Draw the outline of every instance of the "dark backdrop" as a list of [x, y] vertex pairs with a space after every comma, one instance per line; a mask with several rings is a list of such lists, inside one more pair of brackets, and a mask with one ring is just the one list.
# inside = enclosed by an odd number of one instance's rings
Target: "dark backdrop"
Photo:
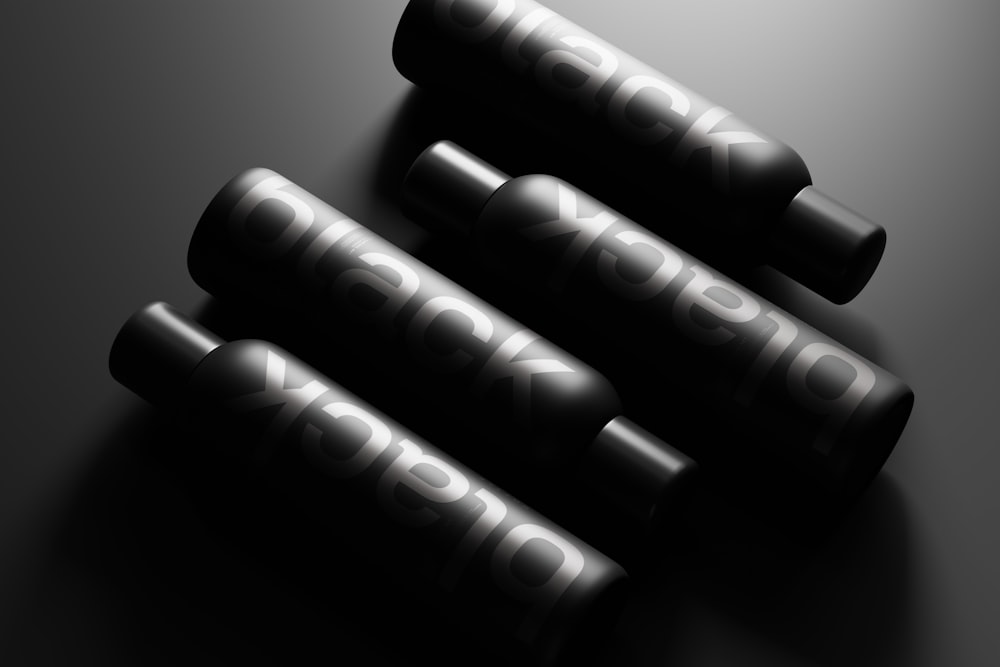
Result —
[[[370, 664], [415, 664], [427, 660], [429, 641], [394, 631], [414, 609], [389, 603], [354, 606], [346, 588], [311, 586], [309, 575], [267, 558], [205, 514], [188, 491], [185, 470], [199, 465], [157, 413], [109, 377], [105, 358], [118, 327], [137, 307], [157, 298], [198, 314], [209, 302], [187, 275], [183, 259], [194, 222], [215, 191], [236, 172], [253, 165], [272, 168], [418, 254], [427, 235], [399, 212], [394, 190], [398, 164], [419, 139], [419, 101], [391, 65], [390, 45], [402, 1], [39, 2], [6, 8], [2, 24], [2, 252], [3, 430], [0, 434], [0, 662], [7, 665], [310, 664], [361, 650]], [[872, 282], [851, 304], [835, 307], [773, 276], [759, 277], [764, 293], [910, 382], [918, 397], [912, 419], [879, 479], [820, 547], [801, 552], [740, 525], [645, 579], [627, 609], [605, 664], [969, 667], [993, 664], [1000, 650], [995, 624], [1000, 615], [996, 407], [997, 249], [997, 121], [1000, 5], [972, 0], [809, 3], [787, 1], [578, 2], [551, 0], [549, 6], [666, 72], [801, 152], [822, 189], [887, 227], [890, 245]]]

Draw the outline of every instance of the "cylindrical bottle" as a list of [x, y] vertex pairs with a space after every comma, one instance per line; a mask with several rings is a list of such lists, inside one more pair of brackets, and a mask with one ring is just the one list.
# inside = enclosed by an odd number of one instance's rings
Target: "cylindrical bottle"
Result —
[[[749, 442], [766, 443], [773, 455], [838, 493], [852, 496], [866, 486], [892, 450], [908, 418], [914, 394], [901, 380], [612, 210], [563, 180], [542, 174], [511, 178], [450, 141], [439, 141], [427, 148], [412, 165], [403, 184], [403, 197], [412, 214], [428, 216], [466, 237], [483, 265], [492, 268], [505, 284], [521, 284], [519, 298], [540, 297], [546, 309], [575, 319], [575, 326], [597, 329], [623, 349], [634, 349], [641, 364], [661, 365], [671, 382], [656, 389], [676, 412], [675, 421], [692, 415], [677, 399], [706, 404], [712, 414], [737, 427]], [[708, 447], [717, 446], [711, 421], [696, 427]]]
[[384, 552], [364, 555], [388, 567], [383, 575], [434, 603], [470, 620], [494, 651], [548, 665], [571, 655], [591, 633], [608, 633], [622, 602], [627, 576], [618, 564], [518, 501], [277, 346], [256, 339], [227, 342], [164, 303], [153, 303], [136, 312], [124, 325], [111, 348], [110, 369], [117, 380], [151, 402], [174, 406], [194, 428], [235, 437], [243, 451], [229, 452], [234, 457], [253, 460], [262, 478], [291, 488], [322, 512], [343, 516], [361, 534], [343, 533], [330, 537], [364, 545], [375, 534]]
[[816, 189], [802, 159], [792, 149], [744, 123], [730, 113], [532, 0], [410, 0], [397, 27], [392, 56], [399, 72], [423, 88], [453, 92], [485, 102], [481, 108], [518, 119], [556, 139], [562, 148], [626, 194], [618, 206], [661, 234], [730, 271], [767, 263], [831, 300], [842, 304], [855, 296], [868, 281], [880, 261], [885, 243], [885, 229], [854, 213]]
[[383, 395], [408, 384], [410, 390], [395, 400], [433, 404], [440, 423], [463, 423], [475, 429], [476, 437], [464, 439], [456, 453], [546, 512], [553, 512], [516, 481], [544, 469], [546, 492], [571, 510], [555, 517], [578, 530], [590, 517], [571, 516], [574, 502], [560, 497], [584, 482], [600, 490], [603, 508], [616, 507], [647, 531], [658, 525], [673, 493], [684, 486], [695, 467], [694, 462], [623, 416], [619, 394], [603, 375], [544, 339], [457, 284], [273, 171], [253, 168], [236, 176], [217, 194], [200, 219], [189, 248], [188, 266], [195, 281], [214, 296], [277, 305], [296, 316], [304, 316], [330, 336], [330, 356], [347, 355], [365, 357], [369, 375], [380, 375]]

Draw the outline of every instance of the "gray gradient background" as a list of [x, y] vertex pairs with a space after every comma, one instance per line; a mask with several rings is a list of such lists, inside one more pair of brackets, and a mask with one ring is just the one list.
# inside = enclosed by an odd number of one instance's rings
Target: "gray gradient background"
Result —
[[[135, 454], [157, 427], [149, 407], [111, 379], [105, 367], [109, 344], [123, 320], [148, 300], [163, 299], [190, 311], [205, 301], [183, 264], [189, 235], [203, 207], [227, 179], [246, 166], [269, 166], [405, 246], [418, 247], [422, 234], [375, 185], [380, 155], [411, 86], [392, 67], [389, 48], [402, 3], [380, 0], [345, 2], [180, 1], [155, 3], [103, 0], [94, 2], [31, 2], [6, 8], [2, 25], [2, 255], [3, 429], [0, 433], [0, 665], [285, 664], [300, 657], [291, 646], [366, 651], [372, 664], [411, 664], [412, 656], [379, 628], [243, 562], [238, 574], [258, 591], [241, 601], [260, 621], [252, 629], [226, 618], [236, 584], [214, 590], [210, 582], [230, 576], [233, 557], [198, 519], [177, 482]], [[649, 581], [627, 611], [618, 652], [606, 664], [987, 667], [1000, 658], [1000, 563], [997, 407], [997, 263], [998, 103], [1000, 99], [1000, 4], [985, 0], [585, 2], [551, 0], [548, 5], [798, 149], [822, 189], [887, 227], [889, 243], [883, 262], [866, 291], [847, 306], [833, 307], [792, 286], [778, 286], [778, 300], [802, 318], [825, 323], [915, 388], [915, 412], [883, 474], [823, 550], [790, 569], [780, 587], [761, 586], [759, 599], [730, 604], [712, 586], [712, 568], [740, 567], [742, 553], [712, 554], [696, 578], [679, 585], [667, 571]], [[157, 555], [166, 545], [214, 574], [196, 591], [167, 585], [169, 560]], [[287, 637], [267, 637], [268, 614], [296, 619], [300, 630]]]

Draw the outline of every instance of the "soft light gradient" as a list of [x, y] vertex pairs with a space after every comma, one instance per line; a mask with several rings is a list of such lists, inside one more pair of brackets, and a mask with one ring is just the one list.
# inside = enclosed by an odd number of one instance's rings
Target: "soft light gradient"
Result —
[[[191, 498], [185, 471], [197, 469], [199, 460], [147, 405], [111, 380], [106, 353], [119, 326], [140, 305], [160, 298], [195, 313], [209, 301], [188, 277], [184, 256], [194, 223], [213, 194], [236, 172], [255, 165], [273, 168], [410, 251], [421, 252], [429, 235], [399, 212], [394, 185], [415, 121], [408, 113], [411, 87], [392, 67], [389, 48], [403, 2], [126, 1], [78, 2], [48, 0], [8, 7], [1, 28], [4, 229], [0, 258], [5, 432], [0, 440], [0, 664], [318, 664], [361, 651], [370, 665], [425, 664], [432, 651], [387, 629], [413, 609], [345, 608], [330, 589], [259, 557]], [[582, 2], [551, 0], [547, 6], [655, 66], [799, 151], [823, 191], [886, 226], [889, 242], [882, 264], [862, 294], [847, 306], [834, 306], [774, 275], [762, 274], [753, 287], [908, 381], [917, 395], [913, 416], [883, 473], [838, 531], [818, 549], [807, 550], [730, 522], [698, 528], [699, 542], [678, 544], [678, 558], [642, 584], [602, 665], [981, 667], [1000, 656], [999, 439], [996, 414], [1000, 357], [996, 351], [999, 224], [997, 219], [1000, 4], [971, 0], [805, 2], [725, 0]], [[445, 626], [430, 643], [450, 636]]]

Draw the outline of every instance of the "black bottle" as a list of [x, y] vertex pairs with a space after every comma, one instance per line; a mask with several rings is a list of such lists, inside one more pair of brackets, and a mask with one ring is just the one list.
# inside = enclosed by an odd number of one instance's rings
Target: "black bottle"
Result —
[[[423, 263], [274, 172], [252, 168], [236, 176], [213, 198], [195, 229], [189, 249], [188, 266], [195, 281], [213, 295], [261, 307], [268, 304], [324, 333], [323, 360], [310, 357], [320, 368], [337, 357], [363, 358], [366, 376], [377, 378], [375, 392], [434, 415], [435, 442], [456, 423], [476, 434], [446, 448], [587, 539], [594, 539], [588, 530], [599, 520], [582, 510], [581, 503], [595, 503], [617, 523], [634, 525], [636, 535], [656, 534], [677, 491], [683, 489], [696, 466], [693, 461], [624, 417], [619, 395], [605, 377]], [[521, 483], [535, 477], [538, 484]]]
[[117, 380], [154, 404], [171, 406], [192, 429], [221, 436], [211, 442], [235, 442], [239, 450], [226, 452], [235, 460], [249, 460], [262, 478], [285, 489], [324, 514], [336, 516], [338, 533], [330, 539], [379, 546], [379, 552], [363, 555], [384, 568], [383, 576], [422, 598], [418, 608], [440, 608], [467, 620], [496, 653], [539, 664], [561, 662], [587, 642], [587, 633], [608, 634], [621, 605], [627, 576], [618, 564], [516, 500], [280, 348], [262, 340], [225, 341], [165, 303], [150, 303], [125, 322], [112, 347], [109, 367]]
[[[552, 139], [599, 177], [586, 189], [613, 202], [662, 235], [731, 272], [767, 263], [836, 303], [845, 303], [860, 291], [875, 271], [885, 246], [885, 230], [817, 191], [802, 159], [792, 149], [742, 122], [730, 113], [532, 0], [410, 0], [397, 27], [393, 47], [393, 60], [400, 74], [423, 87], [481, 101], [481, 111], [523, 121]], [[625, 193], [612, 197], [602, 188], [613, 184]], [[496, 134], [498, 125], [483, 118], [484, 130]], [[683, 215], [663, 215], [681, 210]]]
[[[673, 246], [564, 181], [547, 175], [528, 175], [513, 179], [451, 142], [440, 141], [427, 148], [412, 165], [403, 184], [403, 197], [410, 214], [436, 220], [464, 237], [479, 259], [505, 285], [520, 284], [517, 298], [543, 302], [543, 308], [573, 319], [572, 326], [600, 330], [608, 339], [599, 344], [633, 350], [635, 366], [655, 366], [668, 381], [656, 388], [673, 421], [701, 420], [693, 429], [705, 447], [683, 446], [709, 468], [708, 449], [730, 445], [745, 456], [718, 457], [723, 465], [759, 455], [817, 484], [834, 497], [852, 498], [868, 484], [893, 449], [910, 414], [914, 394], [904, 382]], [[740, 433], [740, 440], [717, 437], [723, 425]]]

